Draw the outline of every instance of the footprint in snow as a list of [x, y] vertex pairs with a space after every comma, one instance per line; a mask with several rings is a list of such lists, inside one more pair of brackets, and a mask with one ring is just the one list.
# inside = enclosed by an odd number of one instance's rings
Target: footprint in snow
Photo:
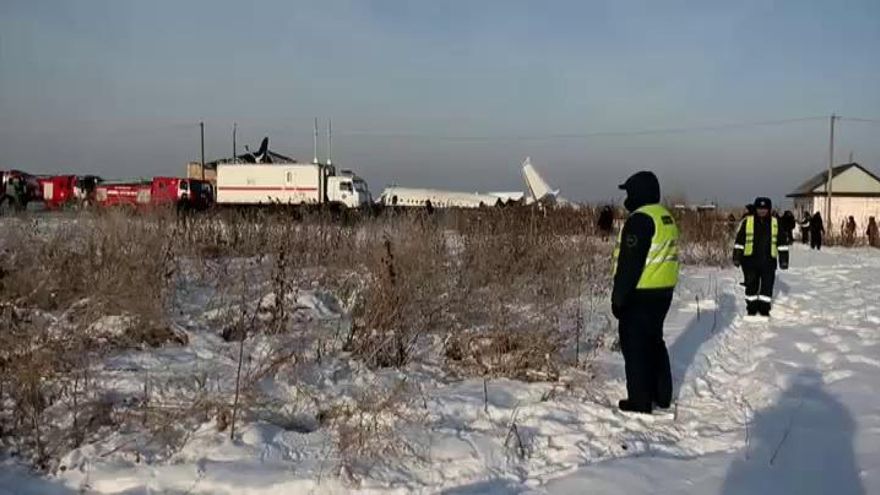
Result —
[[753, 357], [757, 359], [762, 359], [773, 354], [773, 350], [767, 347], [760, 346], [762, 347], [757, 347], [753, 349]]
[[837, 357], [835, 353], [831, 352], [824, 352], [818, 355], [818, 359], [820, 363], [827, 366], [832, 364], [836, 361]]
[[797, 349], [801, 352], [806, 354], [810, 354], [815, 353], [816, 348], [812, 345], [807, 343], [798, 342], [794, 344]]
[[847, 370], [835, 370], [837, 371], [832, 371], [824, 375], [823, 379], [826, 384], [830, 384], [850, 377], [854, 375], [853, 371]]
[[847, 360], [852, 363], [857, 363], [870, 365], [876, 367], [880, 367], [880, 360], [861, 355], [848, 355]]
[[813, 334], [821, 337], [826, 336], [828, 332], [827, 329], [819, 327], [814, 327], [809, 330], [813, 333]]
[[822, 343], [823, 342], [830, 345], [835, 345], [839, 344], [842, 340], [841, 336], [835, 335], [827, 335], [822, 339]]

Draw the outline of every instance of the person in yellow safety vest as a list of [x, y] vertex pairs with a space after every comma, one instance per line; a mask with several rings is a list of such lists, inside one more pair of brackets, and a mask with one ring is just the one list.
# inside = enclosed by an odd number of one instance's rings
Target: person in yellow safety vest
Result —
[[627, 398], [619, 401], [620, 410], [650, 414], [654, 407], [670, 408], [672, 397], [672, 378], [668, 353], [663, 337], [663, 324], [670, 307], [679, 272], [678, 246], [679, 232], [673, 217], [665, 207], [660, 204], [660, 189], [657, 177], [651, 172], [643, 171], [635, 174], [619, 187], [628, 193], [624, 205], [630, 213], [619, 235], [613, 258], [613, 273], [612, 312], [619, 321], [620, 344], [625, 363]]
[[772, 306], [772, 298], [777, 266], [785, 271], [788, 267], [790, 239], [780, 227], [776, 218], [770, 215], [772, 204], [770, 198], [760, 197], [755, 200], [755, 215], [746, 217], [740, 226], [735, 239], [733, 253], [734, 266], [742, 267], [745, 278], [745, 294], [748, 315], [752, 316], [759, 315], [769, 317]]

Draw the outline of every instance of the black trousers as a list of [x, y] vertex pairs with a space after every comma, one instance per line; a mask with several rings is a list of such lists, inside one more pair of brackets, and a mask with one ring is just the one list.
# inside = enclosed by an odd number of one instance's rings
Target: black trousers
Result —
[[672, 302], [672, 290], [660, 290], [658, 291], [636, 291], [619, 322], [619, 331], [621, 348], [625, 363], [626, 385], [629, 403], [638, 410], [651, 411], [653, 403], [668, 408], [672, 398], [672, 378], [668, 353], [663, 337], [663, 324]]
[[751, 316], [759, 313], [763, 315], [769, 315], [772, 305], [772, 298], [775, 281], [775, 276], [776, 268], [775, 263], [764, 263], [766, 264], [747, 265], [743, 264], [745, 280], [745, 292], [747, 304], [747, 311]]
[[823, 237], [821, 233], [814, 233], [810, 235], [810, 240], [811, 248], [814, 249], [821, 250], [822, 244], [822, 237]]

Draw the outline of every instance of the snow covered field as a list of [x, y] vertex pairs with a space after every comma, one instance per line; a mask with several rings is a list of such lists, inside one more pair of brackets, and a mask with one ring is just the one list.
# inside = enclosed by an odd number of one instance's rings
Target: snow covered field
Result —
[[[308, 394], [277, 381], [269, 385], [270, 396], [290, 405], [285, 423], [268, 417], [240, 426], [234, 442], [211, 421], [197, 427], [180, 450], [161, 463], [117, 453], [116, 448], [137, 437], [122, 433], [68, 454], [56, 476], [39, 479], [8, 460], [0, 470], [0, 494], [87, 493], [255, 494], [298, 493], [552, 493], [799, 493], [880, 493], [880, 400], [875, 392], [880, 381], [880, 250], [834, 248], [818, 253], [797, 248], [793, 254], [792, 270], [780, 273], [773, 319], [769, 323], [744, 321], [739, 271], [688, 267], [665, 329], [676, 383], [675, 416], [636, 417], [620, 413], [611, 405], [624, 395], [623, 366], [620, 355], [603, 347], [585, 370], [566, 370], [559, 383], [525, 383], [508, 380], [452, 380], [433, 366], [429, 354], [403, 370], [369, 371], [354, 361], [329, 360], [307, 371]], [[350, 480], [344, 464], [332, 456], [334, 438], [313, 423], [319, 408], [350, 390], [390, 390], [404, 382], [418, 392], [400, 407], [391, 443], [365, 477]], [[229, 372], [235, 361], [216, 332], [203, 331], [213, 316], [208, 310], [198, 321], [182, 322], [190, 338], [188, 347], [126, 353], [102, 364], [102, 380], [117, 380], [120, 391], [142, 386], [131, 377], [185, 375], [198, 367], [207, 375]], [[345, 324], [339, 309], [318, 292], [300, 295], [303, 318], [328, 331]], [[193, 307], [207, 304], [195, 298]]]

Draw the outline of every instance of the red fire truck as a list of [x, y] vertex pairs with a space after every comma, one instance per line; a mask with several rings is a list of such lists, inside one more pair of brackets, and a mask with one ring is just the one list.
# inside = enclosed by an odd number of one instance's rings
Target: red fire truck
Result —
[[156, 177], [151, 180], [112, 182], [104, 182], [96, 185], [95, 200], [99, 206], [109, 207], [120, 206], [139, 209], [147, 209], [159, 207], [175, 206], [179, 208], [201, 210], [210, 206], [213, 202], [213, 188], [209, 182], [195, 179], [168, 177]]
[[99, 177], [91, 175], [82, 176], [70, 175], [59, 175], [57, 176], [38, 176], [36, 179], [39, 185], [42, 199], [47, 209], [55, 210], [67, 207], [79, 207], [95, 203], [95, 194], [96, 186], [102, 181]]
[[0, 171], [0, 212], [23, 210], [27, 208], [27, 204], [33, 201], [38, 201], [43, 198], [40, 193], [40, 186], [35, 176], [18, 170], [12, 170], [10, 171]]

